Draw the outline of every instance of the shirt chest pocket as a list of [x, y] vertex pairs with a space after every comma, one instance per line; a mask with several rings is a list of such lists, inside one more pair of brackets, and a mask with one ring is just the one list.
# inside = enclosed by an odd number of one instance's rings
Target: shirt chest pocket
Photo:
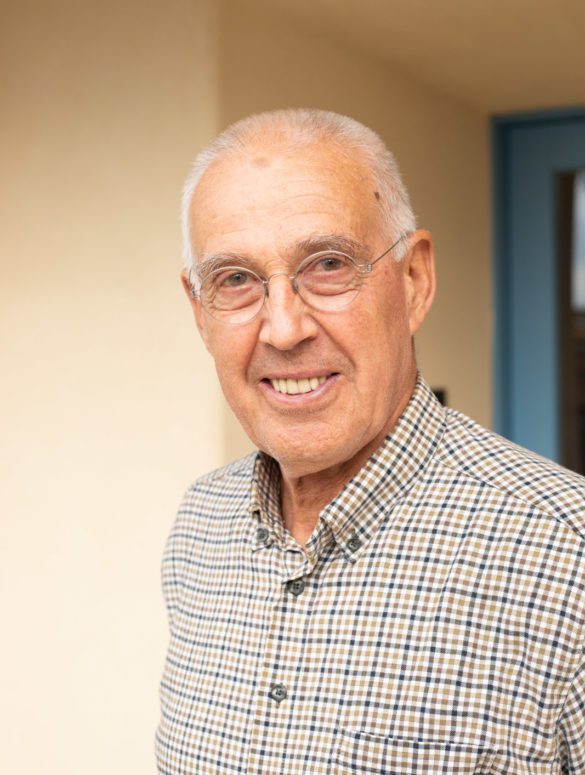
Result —
[[370, 773], [374, 775], [471, 775], [498, 775], [505, 772], [497, 765], [498, 753], [490, 749], [441, 741], [434, 742], [386, 737], [361, 732], [339, 731], [331, 772], [337, 775], [348, 775], [352, 773]]

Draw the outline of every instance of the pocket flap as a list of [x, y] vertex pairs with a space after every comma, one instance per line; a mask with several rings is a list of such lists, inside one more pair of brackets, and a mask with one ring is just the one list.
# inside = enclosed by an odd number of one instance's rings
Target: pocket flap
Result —
[[336, 750], [332, 764], [334, 773], [365, 773], [389, 775], [476, 775], [489, 775], [497, 757], [497, 752], [488, 748], [441, 741], [410, 740], [374, 735], [362, 732], [340, 731]]

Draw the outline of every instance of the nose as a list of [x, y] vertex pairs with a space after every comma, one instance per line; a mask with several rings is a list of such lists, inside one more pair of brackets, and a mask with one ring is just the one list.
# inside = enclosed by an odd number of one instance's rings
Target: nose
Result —
[[317, 324], [309, 308], [295, 290], [291, 278], [284, 273], [270, 275], [270, 291], [266, 285], [267, 292], [262, 317], [259, 340], [280, 350], [291, 350], [303, 341], [313, 338], [317, 335]]

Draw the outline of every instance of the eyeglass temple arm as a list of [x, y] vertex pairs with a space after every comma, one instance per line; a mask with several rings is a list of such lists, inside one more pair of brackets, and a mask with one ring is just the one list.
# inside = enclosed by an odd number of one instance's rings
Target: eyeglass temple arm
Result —
[[197, 270], [195, 266], [191, 266], [188, 271], [187, 277], [189, 286], [189, 291], [191, 298], [196, 299], [200, 299], [200, 290], [196, 284], [197, 282], [194, 276], [198, 275], [197, 274]]
[[373, 266], [377, 263], [389, 253], [407, 236], [406, 232], [402, 232], [396, 241], [392, 245], [373, 261], [367, 264], [365, 268], [366, 272], [370, 272]]

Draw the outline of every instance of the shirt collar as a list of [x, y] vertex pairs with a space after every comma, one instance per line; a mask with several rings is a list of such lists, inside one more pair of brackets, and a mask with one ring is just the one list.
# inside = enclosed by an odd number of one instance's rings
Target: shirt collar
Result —
[[426, 467], [436, 450], [445, 427], [445, 411], [419, 373], [413, 393], [404, 411], [391, 433], [387, 436], [362, 469], [346, 485], [337, 497], [323, 509], [319, 518], [329, 526], [337, 542], [348, 559], [356, 559], [398, 501], [403, 497]]
[[[278, 464], [273, 458], [259, 450], [254, 465], [250, 503], [250, 513], [253, 519], [253, 527], [255, 531], [261, 526], [267, 527], [270, 534], [269, 543], [273, 542], [275, 537], [281, 544], [285, 536], [281, 515], [280, 506], [281, 476]], [[264, 541], [254, 538], [253, 545], [257, 550]]]
[[[436, 450], [445, 426], [445, 411], [419, 373], [411, 398], [394, 428], [360, 471], [345, 486], [338, 496], [321, 511], [320, 522], [309, 543], [323, 544], [323, 532], [332, 535], [348, 560], [356, 560], [394, 506], [405, 494], [428, 464]], [[255, 461], [250, 506], [256, 526], [262, 521], [272, 531], [279, 542], [288, 543], [280, 516], [280, 471], [277, 463], [267, 455], [259, 453]]]

